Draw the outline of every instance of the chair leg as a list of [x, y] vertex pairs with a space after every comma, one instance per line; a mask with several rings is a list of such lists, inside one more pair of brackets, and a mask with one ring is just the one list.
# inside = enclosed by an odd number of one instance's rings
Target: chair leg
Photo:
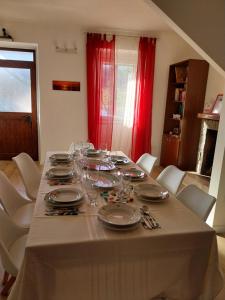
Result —
[[10, 278], [6, 283], [1, 292], [1, 295], [4, 296], [8, 296], [9, 293], [9, 289], [10, 290], [12, 286], [15, 281], [16, 277], [12, 276]]
[[6, 271], [4, 271], [4, 273], [2, 283], [3, 286], [7, 283], [9, 275], [10, 274]]

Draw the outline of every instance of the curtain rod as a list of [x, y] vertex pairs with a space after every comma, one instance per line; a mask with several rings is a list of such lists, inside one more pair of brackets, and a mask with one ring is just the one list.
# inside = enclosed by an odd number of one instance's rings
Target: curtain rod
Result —
[[90, 33], [96, 33], [100, 34], [113, 35], [121, 37], [136, 37], [138, 38], [142, 36], [144, 37], [153, 38], [157, 40], [160, 38], [150, 36], [146, 34], [135, 34], [133, 35], [129, 34], [125, 35], [127, 34], [122, 34], [118, 33], [118, 34], [114, 32], [96, 32], [98, 31], [93, 32], [89, 31], [84, 31], [86, 32], [82, 32], [85, 34]]

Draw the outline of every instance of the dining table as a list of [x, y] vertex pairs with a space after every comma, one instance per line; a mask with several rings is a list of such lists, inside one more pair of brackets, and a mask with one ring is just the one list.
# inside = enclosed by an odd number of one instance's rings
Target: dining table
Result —
[[[45, 215], [45, 194], [66, 185], [51, 186], [46, 178], [46, 172], [52, 167], [49, 158], [52, 154], [60, 151], [47, 152], [32, 220], [27, 240], [23, 262], [8, 300], [148, 300], [152, 299], [209, 300], [214, 299], [222, 288], [223, 281], [218, 262], [216, 232], [185, 206], [172, 194], [164, 201], [156, 203], [140, 200], [134, 193], [133, 200], [128, 205], [139, 208], [146, 204], [154, 219], [161, 225], [156, 229], [146, 229], [141, 223], [132, 230], [121, 231], [111, 230], [103, 225], [98, 218], [98, 212], [100, 208], [107, 204], [99, 189], [97, 200], [97, 206], [91, 206], [87, 198], [85, 200], [80, 209], [80, 213], [76, 215]], [[150, 176], [146, 176], [143, 182], [158, 185], [158, 183]], [[81, 183], [74, 180], [68, 187], [81, 188]], [[125, 166], [120, 165], [121, 168], [137, 167], [132, 161]], [[125, 155], [121, 152], [116, 151], [117, 155]], [[132, 182], [134, 186], [141, 182]]]

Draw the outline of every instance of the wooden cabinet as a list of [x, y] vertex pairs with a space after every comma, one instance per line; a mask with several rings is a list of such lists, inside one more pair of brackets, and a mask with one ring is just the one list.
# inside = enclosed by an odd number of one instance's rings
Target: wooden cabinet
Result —
[[161, 165], [163, 166], [172, 165], [176, 165], [178, 160], [179, 150], [180, 140], [179, 136], [173, 135], [165, 134], [163, 135], [162, 144], [161, 161]]
[[161, 165], [166, 166], [171, 164], [175, 165], [184, 170], [195, 170], [196, 166], [200, 133], [201, 122], [197, 115], [199, 112], [203, 111], [209, 64], [203, 60], [197, 60], [192, 59], [174, 64], [170, 66], [169, 73], [166, 108], [164, 123], [164, 128], [161, 153]]

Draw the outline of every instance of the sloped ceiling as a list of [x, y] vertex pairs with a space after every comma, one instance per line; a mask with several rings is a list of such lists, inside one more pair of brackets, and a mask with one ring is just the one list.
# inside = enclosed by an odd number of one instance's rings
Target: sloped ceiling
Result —
[[[190, 0], [186, 1], [176, 0], [146, 0], [149, 4], [151, 8], [153, 8], [152, 3], [154, 3], [161, 11], [181, 29], [185, 33], [225, 72], [225, 0]], [[172, 28], [176, 30], [175, 27]]]
[[0, 0], [0, 22], [13, 21], [30, 22], [74, 24], [86, 28], [109, 28], [126, 30], [145, 31], [154, 31], [169, 30], [169, 28], [160, 16], [150, 8], [146, 2], [142, 0], [66, 0], [62, 1], [58, 0], [5, 0]]

